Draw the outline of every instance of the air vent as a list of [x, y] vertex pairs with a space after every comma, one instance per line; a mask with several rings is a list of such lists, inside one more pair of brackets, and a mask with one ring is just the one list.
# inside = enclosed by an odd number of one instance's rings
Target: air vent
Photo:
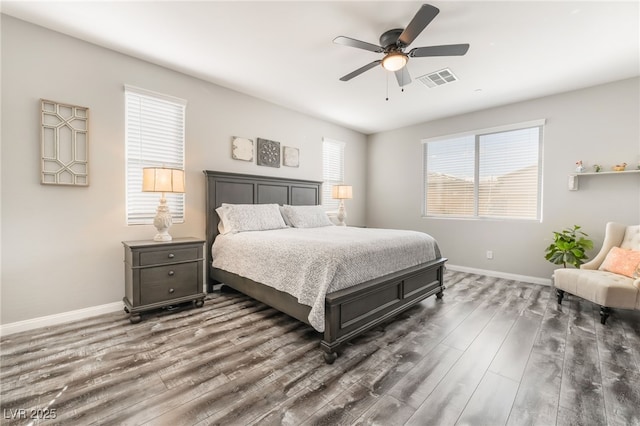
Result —
[[435, 72], [433, 72], [417, 78], [421, 82], [431, 88], [435, 87], [440, 86], [454, 82], [458, 80], [457, 78], [450, 69], [446, 68]]

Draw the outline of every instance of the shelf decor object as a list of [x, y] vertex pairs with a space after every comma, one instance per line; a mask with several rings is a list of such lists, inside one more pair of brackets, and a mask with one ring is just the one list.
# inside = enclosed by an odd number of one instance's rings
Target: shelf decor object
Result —
[[275, 167], [280, 168], [280, 142], [277, 142], [260, 138], [257, 138], [257, 164], [262, 166]]
[[332, 198], [340, 200], [340, 202], [337, 217], [340, 226], [346, 226], [346, 221], [347, 215], [346, 210], [344, 204], [344, 199], [352, 199], [352, 186], [348, 185], [334, 185], [332, 188]]
[[297, 148], [285, 146], [283, 149], [283, 165], [289, 167], [299, 167], [299, 149]]
[[239, 137], [233, 137], [232, 142], [232, 158], [236, 160], [249, 161], [253, 162], [253, 140], [245, 138]]
[[89, 108], [41, 99], [41, 183], [50, 185], [89, 186], [88, 136]]
[[154, 237], [154, 241], [171, 241], [172, 238], [168, 231], [172, 224], [172, 217], [168, 206], [166, 202], [165, 192], [180, 193], [185, 193], [185, 182], [184, 171], [180, 169], [168, 168], [148, 167], [150, 168], [143, 168], [143, 192], [158, 192], [162, 193], [159, 205], [153, 223], [158, 232]]
[[622, 164], [617, 164], [612, 167], [612, 170], [615, 171], [620, 172], [625, 170], [627, 165], [627, 163], [620, 163]]

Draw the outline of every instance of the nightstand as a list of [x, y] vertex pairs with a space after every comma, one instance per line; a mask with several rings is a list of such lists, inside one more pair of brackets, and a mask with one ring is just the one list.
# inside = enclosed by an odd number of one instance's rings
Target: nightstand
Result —
[[176, 238], [168, 242], [157, 242], [152, 240], [134, 241], [124, 241], [125, 287], [124, 308], [125, 312], [130, 313], [130, 321], [134, 324], [141, 321], [141, 312], [192, 301], [196, 307], [202, 307], [206, 296], [203, 290], [203, 265], [204, 259], [203, 252], [204, 240], [193, 238]]

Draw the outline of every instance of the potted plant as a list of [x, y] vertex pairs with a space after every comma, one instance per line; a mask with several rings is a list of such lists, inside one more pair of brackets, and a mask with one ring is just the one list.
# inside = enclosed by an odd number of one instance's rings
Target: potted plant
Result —
[[561, 265], [566, 268], [568, 264], [572, 265], [577, 268], [587, 260], [586, 251], [593, 248], [593, 243], [590, 239], [584, 238], [589, 235], [584, 233], [579, 225], [574, 225], [573, 228], [567, 228], [559, 232], [554, 231], [554, 242], [547, 247], [545, 257], [549, 261], [554, 264]]

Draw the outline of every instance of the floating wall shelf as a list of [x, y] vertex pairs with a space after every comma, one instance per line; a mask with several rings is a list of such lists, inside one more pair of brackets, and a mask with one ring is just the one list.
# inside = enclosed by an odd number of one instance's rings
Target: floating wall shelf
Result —
[[636, 174], [640, 175], [640, 170], [628, 170], [624, 171], [609, 171], [597, 172], [577, 173], [569, 174], [568, 189], [573, 191], [578, 190], [578, 182], [580, 176], [589, 176], [612, 175], [623, 175]]

